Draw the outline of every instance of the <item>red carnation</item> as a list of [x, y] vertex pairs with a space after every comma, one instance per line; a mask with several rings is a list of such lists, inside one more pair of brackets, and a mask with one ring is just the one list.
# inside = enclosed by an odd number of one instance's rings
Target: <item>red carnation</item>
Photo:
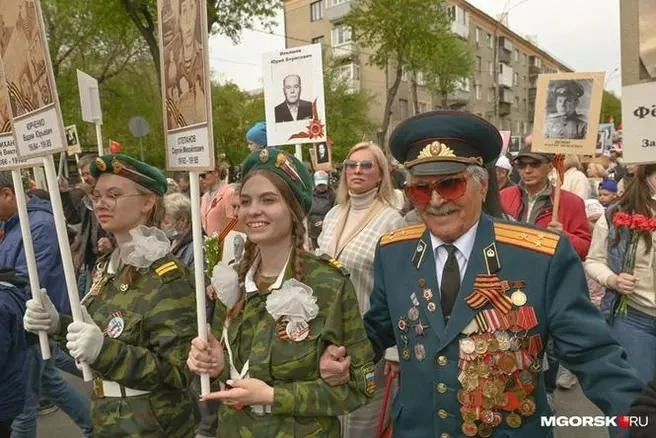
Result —
[[631, 217], [631, 221], [630, 228], [634, 230], [647, 230], [648, 222], [649, 224], [649, 219], [645, 216], [641, 214], [636, 214]]
[[628, 213], [622, 212], [617, 212], [613, 217], [613, 224], [617, 227], [628, 227], [630, 226], [632, 222], [631, 217]]

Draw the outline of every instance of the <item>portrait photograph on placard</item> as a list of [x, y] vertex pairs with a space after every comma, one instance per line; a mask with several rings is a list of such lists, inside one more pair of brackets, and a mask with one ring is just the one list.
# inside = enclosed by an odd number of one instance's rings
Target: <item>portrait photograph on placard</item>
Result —
[[536, 152], [574, 154], [582, 155], [595, 153], [603, 87], [604, 73], [557, 73], [555, 74], [543, 74], [538, 76], [532, 151]]
[[161, 2], [161, 14], [160, 18], [162, 37], [162, 56], [163, 82], [166, 98], [166, 116], [167, 126], [169, 130], [207, 122], [206, 85], [205, 58], [202, 36], [201, 8], [205, 8], [205, 2], [198, 0], [166, 0]]
[[0, 134], [7, 133], [11, 133], [11, 113], [9, 107], [9, 102], [6, 90], [6, 84], [2, 67], [0, 64]]
[[332, 161], [332, 150], [330, 141], [326, 141], [328, 142], [315, 143], [310, 150], [310, 154], [312, 161], [312, 165], [315, 170], [322, 170], [329, 171], [333, 168]]
[[512, 155], [514, 155], [518, 154], [521, 148], [521, 136], [511, 136], [510, 139], [508, 147], [508, 153]]
[[5, 64], [5, 73], [13, 116], [18, 117], [53, 103], [53, 97], [46, 59], [46, 51], [38, 23], [37, 6], [33, 0], [16, 1], [0, 0], [0, 57], [12, 61]]
[[639, 74], [641, 80], [656, 81], [656, 31], [655, 27], [656, 19], [656, 0], [639, 0], [638, 29], [639, 27], [639, 57], [640, 61]]
[[321, 47], [318, 43], [310, 46], [297, 47], [281, 51], [266, 53], [264, 57], [264, 83], [265, 105], [267, 124], [267, 139], [270, 146], [277, 145], [321, 142], [326, 140], [326, 135]]

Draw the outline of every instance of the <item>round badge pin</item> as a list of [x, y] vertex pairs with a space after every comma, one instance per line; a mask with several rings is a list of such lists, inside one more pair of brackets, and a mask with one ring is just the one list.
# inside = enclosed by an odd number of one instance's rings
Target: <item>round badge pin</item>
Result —
[[266, 163], [269, 159], [269, 152], [267, 148], [263, 148], [265, 149], [261, 149], [259, 153], [259, 161], [262, 163]]
[[124, 329], [125, 325], [124, 321], [120, 313], [114, 312], [105, 330], [106, 335], [111, 338], [115, 339], [119, 337], [122, 333]]
[[436, 308], [436, 304], [433, 302], [429, 302], [427, 305], [427, 309], [431, 312], [435, 312]]
[[426, 356], [425, 347], [421, 344], [416, 344], [414, 348], [415, 355], [416, 359], [420, 362], [424, 360]]
[[411, 307], [408, 311], [408, 317], [410, 321], [417, 321], [419, 318], [419, 310], [415, 307]]
[[460, 348], [462, 352], [466, 354], [470, 354], [474, 353], [475, 349], [475, 344], [473, 340], [468, 338], [465, 338], [460, 340]]
[[286, 327], [286, 334], [288, 335], [289, 339], [295, 342], [300, 342], [304, 340], [308, 337], [310, 330], [309, 324], [303, 320], [298, 321], [289, 321]]
[[506, 417], [506, 422], [508, 426], [515, 429], [520, 427], [522, 423], [522, 420], [519, 414], [513, 412]]
[[474, 437], [476, 436], [478, 432], [478, 428], [475, 423], [463, 423], [461, 429], [464, 435], [468, 437]]
[[527, 300], [527, 297], [525, 293], [521, 290], [515, 290], [511, 295], [511, 300], [514, 305], [520, 307], [526, 304]]

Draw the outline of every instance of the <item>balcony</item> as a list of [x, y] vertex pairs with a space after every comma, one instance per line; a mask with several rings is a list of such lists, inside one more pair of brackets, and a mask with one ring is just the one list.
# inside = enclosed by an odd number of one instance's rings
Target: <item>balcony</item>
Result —
[[501, 116], [505, 116], [510, 114], [511, 112], [511, 105], [510, 103], [500, 102], [499, 105], [499, 115]]
[[360, 92], [360, 69], [359, 65], [354, 63], [350, 63], [341, 66], [337, 68], [336, 72], [338, 80], [346, 86], [347, 90], [350, 94], [354, 94]]
[[338, 21], [339, 20], [349, 13], [353, 5], [353, 0], [327, 0], [324, 14], [324, 18], [332, 22]]
[[470, 39], [469, 38], [469, 30], [468, 19], [465, 23], [454, 21], [451, 24], [451, 31], [455, 34], [466, 40]]
[[514, 94], [512, 90], [508, 88], [500, 87], [499, 88], [499, 102], [502, 103], [506, 103], [510, 104], [513, 102]]
[[350, 41], [339, 44], [333, 45], [332, 48], [332, 54], [334, 58], [338, 59], [343, 58], [347, 58], [351, 59], [355, 58], [358, 54], [358, 48], [355, 42]]
[[499, 66], [498, 85], [509, 88], [513, 86], [513, 68], [500, 62]]
[[542, 73], [543, 73], [543, 71], [541, 59], [535, 56], [530, 56], [529, 59], [529, 76], [536, 76]]
[[451, 108], [455, 108], [464, 106], [468, 104], [470, 100], [471, 94], [470, 90], [457, 89], [452, 92], [448, 93], [447, 99], [448, 103]]
[[509, 38], [504, 37], [500, 37], [498, 38], [499, 44], [499, 49], [504, 50], [502, 51], [512, 52], [513, 50], [513, 45]]
[[510, 65], [511, 61], [511, 52], [508, 52], [500, 49], [498, 52], [499, 63], [500, 62]]

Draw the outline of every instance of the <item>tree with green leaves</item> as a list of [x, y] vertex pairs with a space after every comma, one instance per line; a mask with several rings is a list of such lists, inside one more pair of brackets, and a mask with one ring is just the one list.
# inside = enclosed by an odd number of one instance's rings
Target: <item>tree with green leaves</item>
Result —
[[443, 37], [439, 41], [427, 55], [425, 59], [426, 63], [423, 68], [424, 74], [424, 79], [427, 87], [430, 91], [441, 98], [441, 108], [448, 108], [448, 94], [455, 91], [462, 82], [472, 74], [474, 66], [474, 57], [468, 45], [462, 40], [451, 34]]
[[404, 68], [410, 72], [422, 70], [422, 57], [437, 45], [442, 37], [450, 33], [450, 22], [442, 1], [404, 0], [400, 5], [398, 0], [359, 0], [345, 18], [344, 23], [352, 28], [353, 39], [359, 44], [372, 52], [369, 58], [370, 63], [391, 74], [391, 81], [386, 86], [386, 91], [384, 112], [378, 134], [378, 143], [384, 146], [392, 112], [392, 105], [397, 94]]
[[[280, 2], [276, 0], [206, 0], [208, 23], [208, 31], [212, 34], [220, 34], [230, 37], [233, 41], [237, 42], [241, 33], [244, 29], [252, 29], [255, 23], [259, 23], [269, 30], [275, 23], [274, 18], [280, 6]], [[98, 2], [102, 4], [111, 3], [118, 3], [146, 43], [152, 57], [156, 70], [159, 75], [160, 68], [159, 49], [157, 33], [157, 7], [156, 0], [116, 0], [109, 2]]]
[[621, 126], [622, 119], [621, 102], [620, 100], [613, 92], [604, 90], [602, 100], [602, 104], [600, 116], [600, 123], [607, 123], [612, 118], [616, 126]]

